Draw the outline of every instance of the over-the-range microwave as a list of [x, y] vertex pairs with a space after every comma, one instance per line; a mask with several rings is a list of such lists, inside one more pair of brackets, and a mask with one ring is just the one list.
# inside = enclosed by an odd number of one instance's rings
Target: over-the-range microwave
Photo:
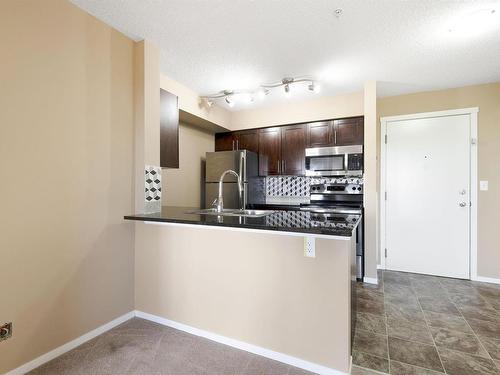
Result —
[[305, 158], [306, 176], [361, 176], [363, 173], [363, 145], [353, 145], [351, 146], [343, 146], [325, 147], [307, 148], [305, 151]]

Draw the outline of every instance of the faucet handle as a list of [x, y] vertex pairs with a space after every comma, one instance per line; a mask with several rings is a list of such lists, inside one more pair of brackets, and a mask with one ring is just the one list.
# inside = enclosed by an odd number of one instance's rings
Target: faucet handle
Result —
[[215, 198], [211, 204], [212, 207], [216, 207], [218, 204], [218, 198]]

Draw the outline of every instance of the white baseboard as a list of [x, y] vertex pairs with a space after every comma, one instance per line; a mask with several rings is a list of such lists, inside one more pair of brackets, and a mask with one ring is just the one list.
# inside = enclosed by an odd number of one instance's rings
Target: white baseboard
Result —
[[322, 375], [348, 375], [346, 373], [317, 364], [313, 363], [285, 354], [277, 352], [254, 345], [243, 342], [190, 326], [154, 315], [139, 311], [135, 311], [135, 316], [144, 319], [177, 329], [191, 334], [209, 339], [213, 341], [258, 355], [274, 360], [312, 372]]
[[132, 311], [117, 318], [63, 345], [58, 347], [51, 351], [38, 357], [31, 361], [19, 367], [8, 372], [3, 375], [22, 375], [38, 367], [63, 354], [96, 337], [106, 332], [120, 324], [134, 317], [135, 315], [133, 311]]
[[364, 283], [374, 284], [376, 285], [378, 284], [378, 280], [379, 279], [375, 278], [364, 277], [363, 280]]
[[385, 268], [383, 265], [379, 264], [377, 265], [377, 269], [381, 269], [384, 270]]
[[167, 326], [226, 345], [255, 354], [322, 375], [349, 375], [346, 373], [285, 354], [277, 352], [206, 331], [144, 312], [138, 311], [132, 311], [117, 318], [49, 352], [23, 365], [4, 374], [5, 375], [22, 375], [81, 345], [86, 342], [104, 333], [134, 317], [145, 319], [151, 321]]
[[496, 278], [484, 277], [480, 276], [477, 276], [472, 280], [476, 281], [489, 283], [500, 284], [500, 279]]

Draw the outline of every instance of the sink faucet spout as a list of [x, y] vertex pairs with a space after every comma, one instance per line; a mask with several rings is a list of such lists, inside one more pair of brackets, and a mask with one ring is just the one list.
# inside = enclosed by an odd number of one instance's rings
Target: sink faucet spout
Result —
[[240, 209], [244, 210], [243, 203], [243, 185], [241, 177], [238, 173], [233, 170], [227, 170], [222, 173], [220, 178], [219, 180], [218, 193], [218, 197], [216, 202], [216, 206], [217, 212], [222, 212], [224, 208], [223, 207], [223, 185], [224, 179], [227, 174], [231, 174], [235, 176], [237, 179], [238, 185], [239, 199]]

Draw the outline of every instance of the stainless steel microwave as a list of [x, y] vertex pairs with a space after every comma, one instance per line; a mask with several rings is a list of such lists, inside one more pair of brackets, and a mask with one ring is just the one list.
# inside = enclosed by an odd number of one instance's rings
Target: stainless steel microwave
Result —
[[354, 145], [352, 146], [320, 147], [305, 149], [305, 156], [306, 176], [361, 176], [363, 173], [363, 145]]

